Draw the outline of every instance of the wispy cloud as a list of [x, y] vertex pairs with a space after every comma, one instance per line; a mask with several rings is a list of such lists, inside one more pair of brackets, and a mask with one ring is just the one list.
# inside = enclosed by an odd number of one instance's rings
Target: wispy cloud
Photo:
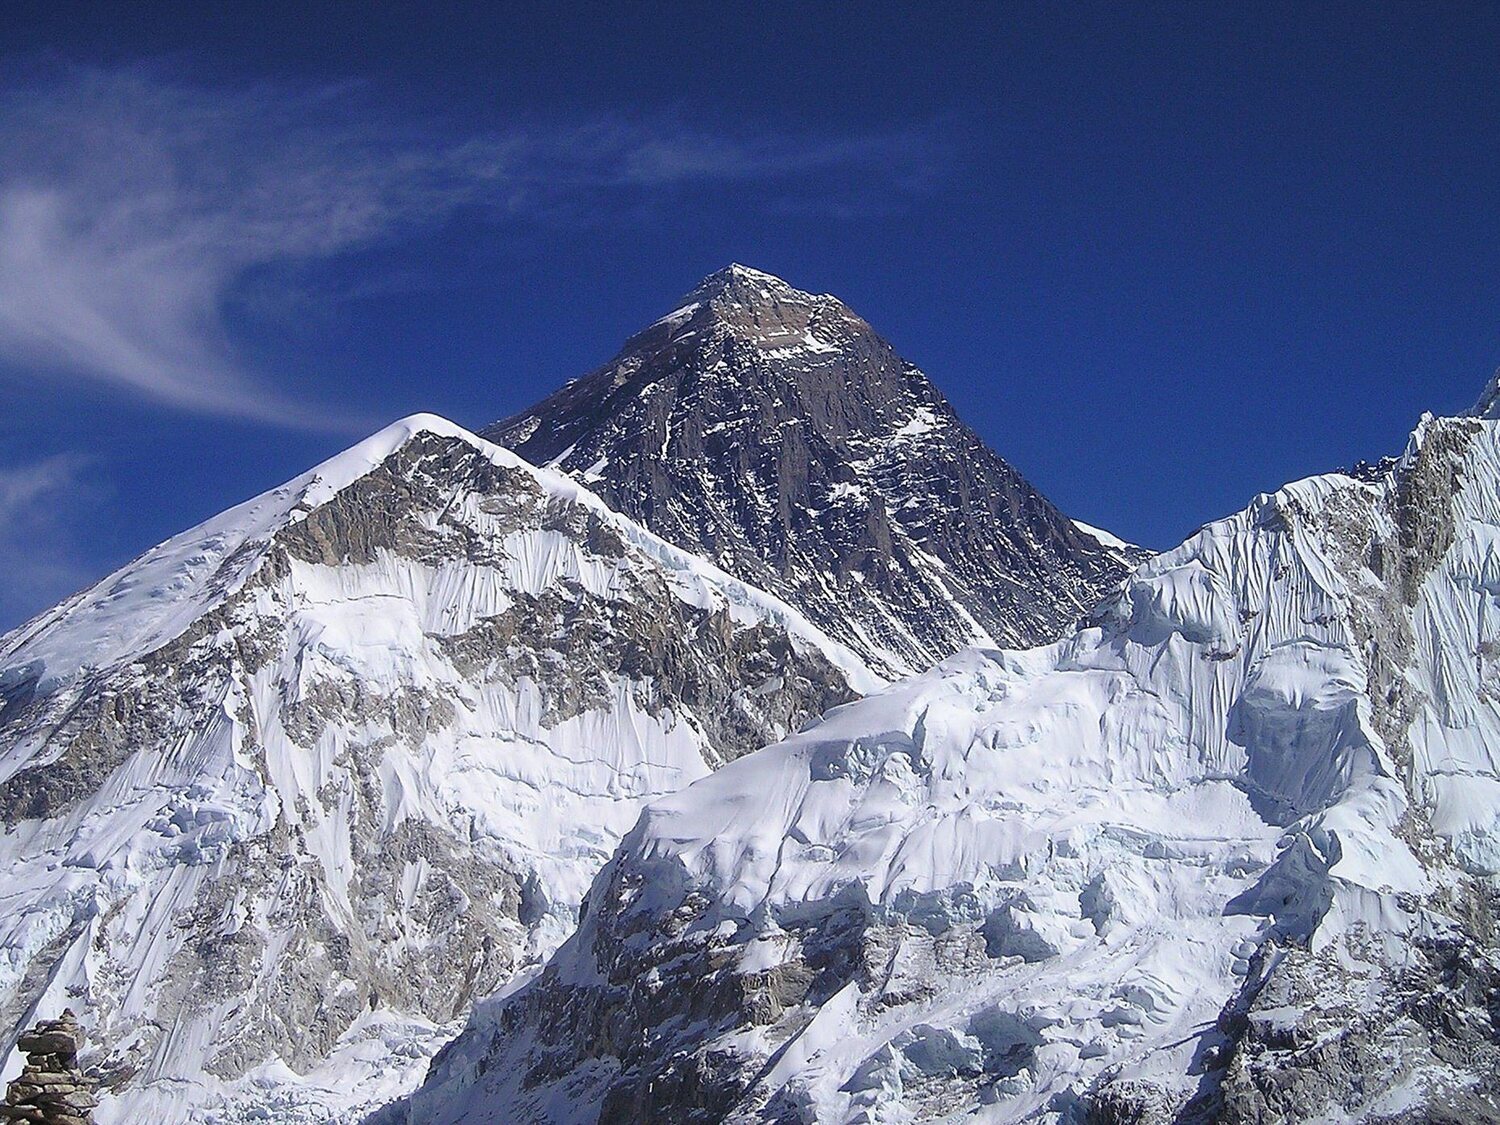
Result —
[[0, 631], [83, 587], [94, 574], [77, 561], [72, 526], [81, 509], [100, 501], [104, 489], [90, 476], [91, 460], [78, 455], [62, 454], [19, 466], [0, 468]]
[[[267, 85], [216, 91], [165, 79], [152, 70], [99, 71], [73, 68], [0, 90], [0, 358], [38, 378], [93, 379], [183, 409], [301, 427], [327, 427], [328, 415], [247, 368], [225, 323], [226, 298], [250, 271], [326, 258], [413, 233], [467, 208], [479, 208], [493, 221], [594, 214], [600, 193], [647, 193], [671, 185], [732, 181], [770, 185], [823, 175], [867, 189], [873, 176], [905, 191], [930, 172], [933, 154], [916, 133], [860, 137], [774, 136], [709, 132], [671, 119], [593, 121], [467, 134], [451, 123], [397, 122], [372, 110], [370, 90], [355, 86], [296, 91]], [[825, 201], [830, 215], [846, 213], [852, 202], [829, 184]]]

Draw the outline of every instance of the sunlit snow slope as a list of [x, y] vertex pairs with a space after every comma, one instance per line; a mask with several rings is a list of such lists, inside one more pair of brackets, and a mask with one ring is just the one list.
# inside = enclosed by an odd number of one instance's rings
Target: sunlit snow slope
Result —
[[441, 419], [422, 415], [394, 425], [302, 477], [164, 543], [97, 585], [0, 640], [0, 1027], [8, 1033], [69, 1005], [81, 1014], [108, 1091], [101, 1121], [319, 1120], [388, 1099], [414, 1083], [448, 1024], [567, 934], [580, 896], [642, 806], [877, 684], [859, 661], [785, 605], [653, 537], [562, 475], [539, 469]]
[[1496, 933], [1500, 832], [1500, 422], [1426, 419], [1393, 471], [1373, 482], [1329, 474], [1284, 487], [1137, 568], [1122, 594], [1067, 640], [1029, 652], [967, 651], [649, 806], [590, 890], [583, 924], [533, 983], [481, 1008], [408, 1107], [411, 1121], [1293, 1121], [1500, 1120], [1500, 978]]

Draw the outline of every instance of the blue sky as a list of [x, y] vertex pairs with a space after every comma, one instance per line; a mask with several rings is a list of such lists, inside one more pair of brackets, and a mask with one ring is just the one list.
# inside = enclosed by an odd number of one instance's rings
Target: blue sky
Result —
[[0, 53], [0, 628], [12, 625], [169, 535], [290, 476], [397, 416], [428, 409], [475, 427], [516, 410], [599, 363], [704, 275], [734, 259], [844, 298], [937, 382], [972, 425], [1070, 514], [1159, 548], [1286, 479], [1397, 451], [1420, 413], [1463, 410], [1500, 360], [1500, 10], [1491, 4], [875, 5], [588, 5], [81, 5], [11, 1]]

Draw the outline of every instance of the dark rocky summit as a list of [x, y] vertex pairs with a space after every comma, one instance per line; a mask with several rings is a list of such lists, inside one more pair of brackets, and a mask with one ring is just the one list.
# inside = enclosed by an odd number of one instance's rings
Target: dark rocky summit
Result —
[[66, 1008], [59, 1019], [41, 1021], [18, 1038], [17, 1046], [28, 1058], [20, 1075], [9, 1084], [4, 1104], [0, 1104], [0, 1120], [33, 1123], [37, 1125], [85, 1125], [92, 1120], [92, 1111], [98, 1103], [93, 1093], [93, 1083], [77, 1066], [77, 1056], [84, 1044], [83, 1032], [72, 1011]]
[[1027, 646], [1055, 640], [1125, 573], [1121, 558], [1074, 525], [963, 423], [933, 384], [840, 300], [802, 292], [773, 276], [734, 264], [704, 280], [675, 311], [631, 338], [613, 361], [533, 407], [482, 432], [534, 463], [554, 465], [573, 474], [615, 507], [670, 541], [793, 603], [825, 630], [889, 673], [915, 671], [969, 643]]

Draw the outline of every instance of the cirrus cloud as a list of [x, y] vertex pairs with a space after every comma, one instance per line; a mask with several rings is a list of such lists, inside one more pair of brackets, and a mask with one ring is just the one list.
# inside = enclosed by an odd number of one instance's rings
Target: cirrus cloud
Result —
[[787, 201], [775, 188], [796, 182], [833, 216], [867, 205], [870, 182], [887, 183], [894, 194], [918, 190], [937, 164], [931, 144], [917, 132], [835, 137], [709, 132], [672, 118], [605, 119], [473, 133], [438, 122], [395, 121], [373, 109], [369, 89], [354, 84], [302, 91], [267, 85], [215, 90], [165, 78], [150, 68], [107, 71], [68, 67], [0, 90], [0, 359], [28, 378], [90, 380], [176, 408], [293, 427], [342, 429], [350, 424], [266, 379], [242, 360], [226, 322], [225, 305], [235, 285], [253, 271], [323, 259], [403, 237], [477, 207], [491, 222], [593, 220], [602, 196], [629, 195], [632, 205], [671, 185], [726, 182], [764, 185], [771, 210]]
[[0, 631], [81, 588], [93, 574], [91, 569], [77, 560], [76, 530], [71, 516], [98, 503], [106, 493], [90, 459], [72, 452], [44, 457], [26, 464], [0, 467]]

